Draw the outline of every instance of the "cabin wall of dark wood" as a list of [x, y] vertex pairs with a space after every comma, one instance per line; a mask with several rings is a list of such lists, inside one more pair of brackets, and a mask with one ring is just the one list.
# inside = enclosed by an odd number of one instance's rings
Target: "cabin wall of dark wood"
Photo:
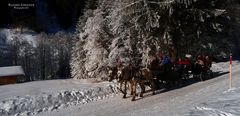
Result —
[[17, 83], [17, 76], [8, 76], [4, 77], [0, 77], [0, 85], [13, 84]]

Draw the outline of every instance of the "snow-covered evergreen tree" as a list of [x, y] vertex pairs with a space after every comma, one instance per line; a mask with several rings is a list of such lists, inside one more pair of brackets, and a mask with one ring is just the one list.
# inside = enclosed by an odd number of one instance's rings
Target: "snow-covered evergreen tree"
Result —
[[171, 56], [172, 60], [176, 59], [177, 55], [188, 53], [203, 53], [205, 48], [217, 47], [220, 44], [213, 43], [217, 40], [211, 37], [218, 35], [224, 31], [225, 27], [223, 26], [227, 17], [222, 15], [226, 12], [222, 8], [221, 3], [217, 0], [206, 1], [196, 0], [111, 0], [99, 0], [96, 9], [92, 10], [92, 14], [87, 16], [86, 20], [80, 20], [78, 29], [77, 30], [77, 38], [73, 49], [71, 65], [72, 71], [72, 76], [75, 78], [102, 78], [106, 76], [106, 66], [116, 66], [119, 59], [125, 65], [132, 63], [135, 65], [148, 66], [153, 56], [160, 54], [167, 54]]
[[73, 49], [73, 54], [71, 66], [72, 66], [72, 76], [76, 78], [86, 78], [97, 77], [102, 78], [106, 77], [106, 72], [103, 71], [107, 68], [105, 68], [107, 64], [108, 46], [108, 41], [110, 36], [108, 32], [107, 22], [106, 17], [107, 11], [105, 11], [105, 7], [103, 6], [106, 2], [109, 3], [112, 1], [102, 0], [104, 1], [99, 2], [99, 7], [93, 11], [93, 15], [89, 17], [88, 18], [82, 31], [77, 35], [78, 37], [77, 41]]

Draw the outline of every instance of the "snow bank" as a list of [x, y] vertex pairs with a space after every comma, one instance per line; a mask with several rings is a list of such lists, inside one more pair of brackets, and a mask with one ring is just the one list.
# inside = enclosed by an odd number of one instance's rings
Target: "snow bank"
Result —
[[[229, 62], [220, 62], [218, 63], [213, 63], [211, 69], [213, 72], [228, 72], [229, 70]], [[233, 68], [237, 68], [240, 67], [239, 63], [240, 65], [240, 62], [238, 61], [234, 61], [232, 62]]]
[[31, 95], [21, 96], [23, 97], [18, 96], [6, 99], [3, 99], [0, 103], [0, 112], [1, 116], [15, 115], [19, 116], [24, 115], [31, 115], [46, 111], [50, 111], [59, 109], [63, 107], [66, 107], [70, 105], [82, 104], [97, 100], [102, 99], [109, 96], [113, 96], [117, 94], [118, 92], [117, 87], [115, 84], [111, 83], [107, 83], [106, 85], [106, 82], [100, 86], [91, 87], [82, 89], [64, 90], [59, 91], [61, 92], [47, 93], [40, 93], [37, 95]]
[[206, 103], [202, 103], [194, 108], [194, 110], [193, 108], [189, 114], [191, 116], [240, 116], [240, 88], [225, 92], [220, 96], [214, 96], [214, 98], [213, 98]]

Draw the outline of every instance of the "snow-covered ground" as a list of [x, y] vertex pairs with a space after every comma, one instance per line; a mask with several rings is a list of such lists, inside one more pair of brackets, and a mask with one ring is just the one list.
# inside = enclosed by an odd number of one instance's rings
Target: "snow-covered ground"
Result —
[[204, 102], [196, 106], [190, 111], [189, 115], [192, 116], [240, 116], [240, 88], [233, 88], [223, 93], [222, 95], [214, 97], [206, 102]]
[[187, 85], [187, 86], [176, 88], [172, 90], [160, 90], [157, 95], [151, 95], [151, 92], [146, 93], [143, 98], [137, 97], [137, 101], [131, 102], [131, 98], [122, 99], [122, 95], [118, 94], [117, 87], [114, 83], [104, 82], [97, 83], [91, 80], [76, 80], [72, 79], [64, 80], [57, 80], [33, 82], [13, 85], [0, 86], [0, 114], [4, 116], [7, 115], [26, 115], [49, 116], [117, 116], [160, 116], [184, 116], [182, 115], [191, 116], [226, 116], [236, 116], [240, 115], [240, 79], [237, 78], [240, 73], [240, 66], [238, 61], [233, 61], [233, 85], [236, 89], [228, 92], [228, 82], [229, 74], [225, 72], [229, 71], [229, 63], [227, 62], [213, 64], [212, 71], [220, 73], [218, 77], [208, 80]]
[[70, 105], [83, 104], [110, 96], [113, 96], [118, 93], [117, 90], [116, 85], [112, 83], [106, 82], [95, 83], [93, 80], [79, 80], [70, 79], [66, 80], [56, 80], [46, 81], [32, 82], [20, 84], [0, 86], [0, 112], [1, 116], [16, 115], [31, 115], [45, 111], [50, 111], [60, 109], [66, 107]]

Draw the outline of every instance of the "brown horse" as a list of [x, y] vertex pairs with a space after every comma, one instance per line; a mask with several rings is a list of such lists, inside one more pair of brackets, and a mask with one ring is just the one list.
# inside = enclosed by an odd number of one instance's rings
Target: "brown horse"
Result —
[[120, 67], [108, 67], [108, 73], [109, 81], [114, 81], [112, 80], [116, 79], [120, 85], [120, 88], [117, 88], [123, 93], [124, 93], [122, 89], [123, 82], [124, 82], [119, 73], [121, 73], [118, 71], [122, 68]]
[[150, 86], [152, 90], [152, 94], [154, 95], [155, 93], [156, 87], [155, 83], [151, 70], [147, 68], [143, 68], [138, 70], [137, 68], [133, 73], [134, 73], [134, 76], [133, 81], [134, 79], [133, 87], [134, 85], [133, 90], [133, 99], [132, 99], [134, 102], [136, 94], [136, 88], [138, 82], [141, 88], [140, 98], [141, 97], [143, 97], [143, 95], [145, 92], [145, 84], [146, 82], [150, 82]]
[[[132, 101], [135, 101], [136, 96], [137, 96], [136, 92], [137, 84], [139, 84], [141, 88], [140, 98], [141, 97], [143, 97], [143, 95], [145, 92], [145, 84], [146, 82], [150, 82], [151, 87], [154, 95], [155, 93], [156, 87], [154, 81], [151, 71], [147, 68], [138, 69], [131, 66], [127, 66], [123, 67], [119, 67], [121, 68], [114, 67], [109, 69], [108, 76], [110, 77], [109, 81], [112, 81], [113, 79], [117, 79], [120, 84], [120, 86], [119, 90], [124, 94], [123, 97], [124, 98], [126, 98], [127, 92], [127, 83], [130, 83], [131, 95], [133, 95], [132, 97]], [[124, 88], [122, 91], [122, 86], [124, 83]]]
[[143, 97], [143, 95], [145, 92], [145, 84], [146, 82], [150, 82], [150, 86], [152, 90], [152, 93], [154, 96], [156, 88], [153, 76], [151, 71], [147, 68], [141, 68], [143, 69], [137, 68], [131, 68], [127, 67], [122, 70], [123, 81], [124, 79], [125, 81], [125, 90], [124, 88], [125, 93], [124, 97], [126, 97], [126, 81], [129, 81], [131, 85], [131, 95], [133, 95], [132, 100], [133, 101], [135, 101], [136, 96], [137, 96], [136, 92], [137, 84], [139, 84], [141, 88], [140, 98], [141, 97]]
[[[132, 70], [133, 70], [131, 66], [127, 66], [119, 68], [118, 67], [117, 77], [119, 81], [118, 81], [120, 84], [120, 91], [124, 94], [123, 97], [124, 98], [126, 98], [127, 90], [127, 84], [129, 81], [131, 88], [131, 96], [134, 92], [132, 91], [134, 90], [133, 87], [134, 83]], [[122, 90], [122, 86], [124, 82], [124, 90]]]

